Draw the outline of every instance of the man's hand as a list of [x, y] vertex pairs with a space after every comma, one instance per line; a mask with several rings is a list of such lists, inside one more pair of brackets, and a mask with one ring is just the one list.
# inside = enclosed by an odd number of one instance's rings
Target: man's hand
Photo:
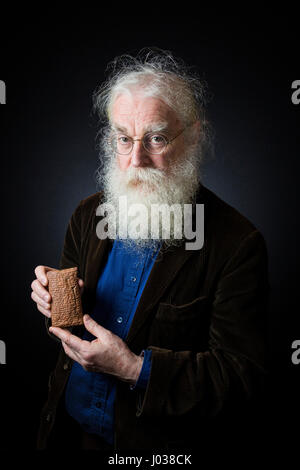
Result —
[[[49, 293], [47, 288], [48, 284], [47, 272], [55, 269], [47, 266], [46, 266], [36, 266], [35, 271], [36, 279], [32, 282], [31, 286], [32, 290], [31, 295], [32, 300], [36, 302], [37, 308], [41, 313], [50, 318], [51, 316], [50, 307], [51, 309], [51, 297]], [[80, 289], [81, 295], [84, 287], [84, 281], [78, 278], [78, 282]]]
[[134, 354], [122, 339], [97, 323], [88, 315], [84, 315], [84, 324], [86, 329], [97, 338], [90, 342], [79, 338], [71, 333], [67, 330], [56, 327], [50, 327], [49, 331], [61, 339], [63, 347], [67, 355], [72, 359], [78, 362], [86, 371], [107, 373], [115, 376], [121, 380], [134, 385], [139, 377], [143, 362], [143, 358]]

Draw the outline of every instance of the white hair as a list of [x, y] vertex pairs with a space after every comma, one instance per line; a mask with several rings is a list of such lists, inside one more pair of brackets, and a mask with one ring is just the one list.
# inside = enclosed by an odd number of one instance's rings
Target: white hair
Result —
[[[205, 116], [206, 94], [206, 86], [181, 60], [175, 59], [170, 52], [158, 50], [142, 50], [136, 58], [126, 55], [118, 57], [109, 65], [110, 71], [108, 78], [94, 93], [94, 108], [100, 119], [101, 126], [99, 143], [100, 153], [100, 165], [96, 173], [97, 185], [104, 190], [105, 202], [117, 207], [117, 199], [122, 195], [126, 195], [130, 205], [141, 201], [148, 209], [153, 204], [176, 204], [180, 206], [179, 212], [183, 213], [184, 204], [194, 201], [200, 178], [200, 165], [209, 140], [209, 126]], [[153, 168], [130, 168], [125, 172], [120, 171], [114, 157], [114, 153], [109, 142], [112, 128], [110, 120], [112, 107], [117, 97], [123, 94], [140, 92], [145, 96], [159, 98], [175, 111], [185, 130], [186, 145], [181, 161], [174, 162], [167, 175], [164, 171]], [[142, 233], [147, 234], [149, 220], [145, 219], [142, 230], [140, 239], [132, 241], [128, 239], [129, 246], [132, 242], [136, 248], [157, 242], [143, 237]], [[183, 242], [175, 238], [174, 234], [179, 227], [180, 222], [172, 226], [172, 232], [168, 239], [161, 233], [161, 237], [170, 246]], [[131, 182], [137, 179], [142, 182], [145, 190], [142, 194], [133, 188]], [[193, 133], [196, 127], [191, 125], [200, 120], [200, 131], [197, 142]], [[160, 221], [155, 228], [160, 229]]]
[[[100, 165], [96, 173], [97, 183], [101, 185], [101, 173], [105, 168], [112, 155], [110, 149], [107, 144], [111, 131], [110, 119], [112, 106], [119, 95], [139, 91], [145, 96], [158, 97], [175, 111], [186, 129], [184, 134], [187, 141], [194, 141], [194, 149], [197, 145], [198, 163], [199, 168], [204, 155], [212, 150], [211, 128], [206, 116], [206, 106], [208, 99], [207, 87], [205, 82], [199, 79], [198, 75], [180, 59], [174, 57], [171, 52], [153, 48], [145, 48], [135, 57], [125, 54], [115, 58], [108, 66], [108, 78], [94, 93], [93, 98], [94, 110], [100, 119], [100, 129], [97, 135], [99, 139]], [[201, 124], [197, 142], [195, 144], [195, 128], [191, 124], [198, 120]]]
[[[110, 72], [107, 80], [93, 94], [94, 109], [99, 117], [102, 124], [109, 124], [113, 104], [118, 96], [138, 91], [147, 97], [153, 97], [161, 99], [176, 112], [184, 127], [187, 127], [186, 136], [193, 130], [189, 126], [198, 120], [201, 124], [199, 139], [201, 146], [201, 157], [210, 139], [210, 127], [205, 114], [205, 108], [207, 101], [207, 90], [206, 83], [199, 78], [181, 59], [175, 59], [171, 52], [151, 48], [153, 49], [142, 49], [136, 58], [126, 54], [115, 58], [107, 67]], [[106, 134], [107, 126], [102, 128], [102, 134]]]

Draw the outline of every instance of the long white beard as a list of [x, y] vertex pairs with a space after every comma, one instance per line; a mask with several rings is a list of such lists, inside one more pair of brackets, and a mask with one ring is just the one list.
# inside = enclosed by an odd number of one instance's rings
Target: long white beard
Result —
[[[182, 238], [178, 234], [183, 234], [184, 214], [184, 204], [192, 203], [199, 185], [199, 174], [197, 166], [197, 156], [192, 152], [184, 157], [179, 163], [175, 163], [167, 173], [163, 170], [152, 168], [136, 168], [130, 167], [123, 172], [119, 167], [116, 160], [112, 157], [104, 172], [101, 176], [104, 192], [104, 203], [112, 205], [116, 212], [107, 215], [108, 226], [115, 224], [117, 236], [126, 227], [129, 235], [123, 242], [127, 245], [137, 248], [156, 247], [158, 242], [165, 241], [167, 245], [177, 245], [182, 243]], [[138, 235], [134, 238], [130, 237], [132, 225], [137, 223], [135, 218], [128, 216], [135, 204], [142, 204], [147, 210], [140, 212], [139, 216]], [[164, 205], [173, 206], [169, 224], [165, 223], [163, 216], [155, 217], [151, 209], [154, 205]], [[120, 198], [126, 196], [127, 208], [127, 214], [119, 207]]]

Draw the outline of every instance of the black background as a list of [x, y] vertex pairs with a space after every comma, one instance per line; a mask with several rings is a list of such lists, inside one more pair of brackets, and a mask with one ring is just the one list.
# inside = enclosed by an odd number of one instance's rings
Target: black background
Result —
[[269, 317], [271, 372], [263, 410], [259, 414], [257, 424], [273, 444], [273, 456], [280, 450], [282, 440], [287, 438], [288, 450], [293, 448], [299, 421], [299, 367], [291, 363], [291, 341], [300, 338], [299, 305], [299, 246], [298, 242], [299, 224], [298, 196], [299, 186], [299, 127], [300, 107], [291, 102], [291, 83], [300, 78], [299, 61], [299, 45], [297, 20], [291, 16], [245, 17], [202, 15], [162, 18], [155, 9], [138, 18], [110, 14], [94, 9], [63, 18], [58, 15], [52, 19], [48, 13], [24, 16], [19, 12], [2, 19], [0, 77], [7, 85], [7, 104], [0, 107], [0, 150], [2, 169], [1, 237], [2, 246], [0, 339], [7, 343], [7, 365], [0, 365], [1, 411], [1, 449], [15, 449], [34, 450], [38, 415], [46, 396], [48, 374], [56, 359], [57, 347], [46, 334], [42, 316], [35, 308], [30, 296], [35, 265], [57, 266], [68, 219], [80, 200], [96, 191], [94, 174], [98, 164], [96, 145], [97, 120], [91, 113], [93, 92], [103, 79], [107, 63], [121, 53], [137, 53], [142, 47], [153, 46], [170, 50], [189, 64], [196, 66], [202, 78], [207, 81], [212, 98], [208, 107], [208, 116], [215, 130], [215, 153], [203, 166], [203, 181], [207, 186], [249, 218], [264, 235], [268, 247], [271, 291], [270, 313]]

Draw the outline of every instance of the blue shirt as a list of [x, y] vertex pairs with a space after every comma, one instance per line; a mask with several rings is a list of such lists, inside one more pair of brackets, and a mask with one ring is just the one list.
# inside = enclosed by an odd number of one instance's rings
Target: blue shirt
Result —
[[[100, 324], [122, 338], [126, 338], [140, 298], [159, 250], [159, 245], [154, 249], [144, 249], [141, 253], [125, 247], [121, 240], [115, 240], [112, 249], [109, 254], [107, 262], [99, 278], [96, 293], [96, 303], [92, 317]], [[117, 379], [110, 375], [85, 371], [79, 363], [74, 362], [66, 389], [66, 409], [73, 418], [78, 421], [86, 432], [99, 435], [109, 443], [113, 445], [114, 427], [114, 407]], [[149, 379], [151, 364], [151, 350], [145, 350], [142, 370], [135, 386], [145, 388]], [[94, 339], [93, 335], [86, 331], [82, 338], [90, 341]]]

